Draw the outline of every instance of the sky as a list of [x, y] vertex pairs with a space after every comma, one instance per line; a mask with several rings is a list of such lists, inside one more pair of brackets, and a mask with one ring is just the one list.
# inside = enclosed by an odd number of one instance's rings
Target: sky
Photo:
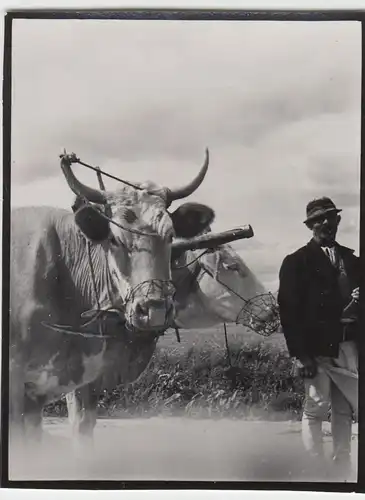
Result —
[[[337, 241], [359, 251], [361, 75], [361, 25], [353, 22], [231, 22], [51, 20], [15, 20], [13, 26], [12, 178], [11, 197], [13, 206], [48, 205], [70, 208], [74, 197], [61, 173], [58, 156], [64, 150], [73, 151], [84, 161], [130, 181], [151, 180], [172, 187], [188, 182], [196, 174], [204, 160], [205, 147], [210, 150], [210, 166], [203, 185], [186, 200], [209, 204], [217, 212], [213, 230], [221, 231], [251, 223], [255, 234], [253, 238], [232, 243], [233, 247], [270, 291], [277, 291], [279, 268], [284, 257], [307, 242], [312, 235], [303, 223], [307, 201], [318, 196], [330, 196], [343, 211]], [[75, 171], [80, 179], [97, 187], [95, 174], [78, 165]], [[107, 188], [114, 189], [118, 184], [106, 179]]]

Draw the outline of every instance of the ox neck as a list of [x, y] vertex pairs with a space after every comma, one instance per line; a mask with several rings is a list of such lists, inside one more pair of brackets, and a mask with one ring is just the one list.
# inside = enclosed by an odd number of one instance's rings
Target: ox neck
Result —
[[77, 229], [61, 239], [62, 255], [64, 263], [70, 274], [71, 281], [74, 287], [73, 294], [75, 302], [79, 303], [83, 311], [94, 309], [98, 309], [98, 303], [101, 308], [110, 307], [117, 296], [117, 287], [113, 282], [109, 268], [107, 251], [102, 244], [96, 244], [90, 243]]

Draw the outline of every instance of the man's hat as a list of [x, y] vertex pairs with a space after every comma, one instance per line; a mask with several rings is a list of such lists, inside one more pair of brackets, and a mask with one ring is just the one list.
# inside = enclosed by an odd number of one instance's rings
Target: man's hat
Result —
[[305, 223], [322, 216], [330, 212], [340, 213], [343, 209], [338, 209], [330, 198], [326, 197], [320, 197], [322, 198], [315, 199], [311, 201], [307, 204], [306, 210], [307, 218], [304, 222]]

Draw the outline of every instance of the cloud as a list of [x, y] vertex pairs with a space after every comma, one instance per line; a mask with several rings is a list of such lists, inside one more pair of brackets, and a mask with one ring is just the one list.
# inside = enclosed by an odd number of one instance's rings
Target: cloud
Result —
[[[344, 209], [340, 235], [343, 243], [358, 249], [361, 88], [361, 27], [359, 23], [329, 22], [213, 22], [16, 20], [14, 24], [13, 59], [12, 204], [53, 204], [69, 207], [73, 198], [60, 172], [58, 154], [65, 148], [76, 153], [86, 162], [100, 166], [112, 174], [136, 181], [152, 178], [163, 185], [174, 186], [187, 182], [195, 175], [204, 159], [204, 147], [210, 146], [211, 162], [205, 181], [191, 199], [213, 206], [217, 215], [213, 230], [222, 230], [251, 223], [256, 234], [253, 239], [236, 242], [232, 245], [266, 283], [276, 283], [278, 270], [285, 254], [304, 244], [311, 235], [303, 224], [306, 203], [313, 197], [327, 195]], [[78, 166], [76, 171], [82, 180], [96, 186], [95, 175]], [[110, 189], [117, 183], [106, 181]]]

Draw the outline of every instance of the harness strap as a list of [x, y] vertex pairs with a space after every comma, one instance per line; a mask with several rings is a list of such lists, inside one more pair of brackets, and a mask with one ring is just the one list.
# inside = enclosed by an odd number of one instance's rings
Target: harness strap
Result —
[[216, 281], [239, 298], [244, 302], [247, 304], [249, 301], [246, 299], [245, 299], [239, 294], [226, 284], [219, 280], [218, 276], [218, 272], [217, 271], [215, 276], [205, 267], [201, 265], [202, 270], [204, 271]]
[[190, 266], [200, 259], [204, 254], [208, 253], [211, 249], [210, 250], [209, 248], [205, 250], [194, 259], [190, 262], [186, 264], [185, 265], [172, 267], [173, 270], [177, 270], [186, 268]]
[[88, 261], [92, 279], [93, 287], [94, 294], [98, 309], [99, 312], [101, 308], [99, 297], [97, 290], [95, 272], [94, 273], [94, 268], [92, 264], [91, 247], [91, 242], [87, 240], [87, 247]]

